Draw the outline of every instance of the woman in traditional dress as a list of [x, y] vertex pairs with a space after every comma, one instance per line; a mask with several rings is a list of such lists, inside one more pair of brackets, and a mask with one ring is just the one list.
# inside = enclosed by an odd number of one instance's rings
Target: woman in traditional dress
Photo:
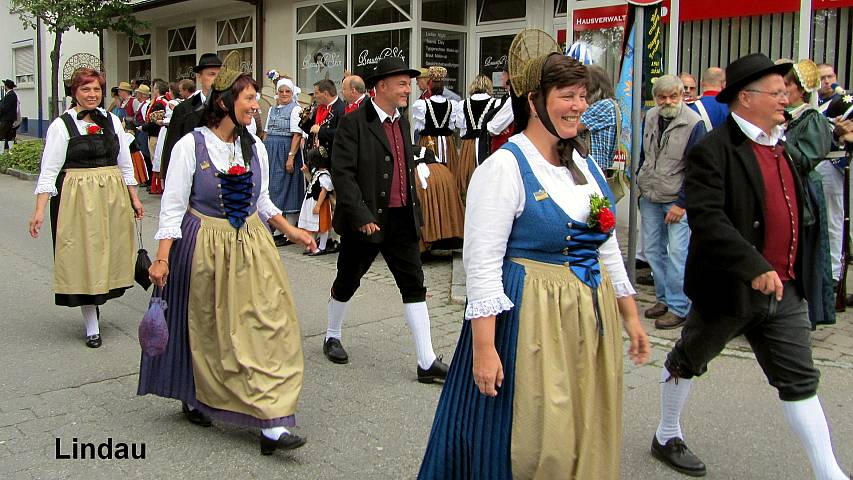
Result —
[[555, 41], [550, 53], [532, 58], [521, 73], [512, 72], [514, 90], [527, 99], [515, 115], [519, 133], [475, 170], [468, 192], [474, 199], [466, 210], [466, 237], [463, 256], [467, 275], [468, 300], [462, 332], [439, 403], [419, 479], [618, 479], [620, 467], [623, 358], [619, 315], [630, 338], [629, 356], [637, 363], [645, 362], [649, 354], [649, 343], [638, 318], [633, 289], [625, 271], [615, 234], [613, 215], [606, 203], [609, 192], [602, 173], [576, 138], [580, 115], [585, 111], [586, 69], [575, 60], [561, 55]]
[[[302, 109], [297, 102], [298, 91], [290, 79], [282, 77], [277, 83], [277, 105], [269, 110], [264, 129], [267, 135], [264, 143], [270, 158], [270, 197], [274, 205], [283, 212], [289, 224], [296, 226], [305, 193], [305, 184], [301, 168], [303, 163], [301, 151], [302, 131], [299, 126]], [[280, 234], [274, 237], [277, 247], [293, 242], [287, 241], [281, 231]]]
[[809, 318], [813, 328], [818, 324], [835, 324], [835, 290], [833, 279], [826, 198], [824, 193], [821, 170], [825, 165], [831, 169], [837, 168], [824, 161], [832, 148], [833, 126], [815, 107], [817, 91], [820, 86], [818, 67], [812, 60], [804, 59], [794, 65], [784, 78], [788, 93], [787, 115], [790, 119], [785, 129], [786, 151], [791, 157], [803, 182], [808, 198], [803, 212], [804, 218], [809, 215], [817, 222], [818, 228], [807, 230], [815, 235], [808, 242], [819, 244], [820, 257], [811, 259], [812, 270], [803, 272], [803, 280], [809, 302]]
[[260, 429], [261, 454], [269, 455], [277, 448], [291, 449], [303, 446], [305, 439], [286, 430], [295, 424], [295, 412], [302, 385], [303, 363], [300, 331], [286, 274], [265, 222], [312, 249], [317, 247], [309, 234], [289, 224], [268, 196], [268, 154], [259, 139], [243, 130], [252, 120], [252, 110], [260, 108], [256, 99], [257, 85], [250, 76], [228, 66], [228, 58], [213, 84], [204, 117], [206, 125], [181, 138], [173, 149], [160, 211], [159, 247], [149, 273], [167, 303], [166, 317], [169, 327], [169, 344], [164, 354], [154, 357], [142, 355], [138, 392], [182, 400], [184, 414], [190, 422], [209, 427], [212, 419]]
[[45, 208], [50, 200], [50, 216], [54, 250], [54, 280], [55, 304], [81, 308], [86, 328], [86, 346], [97, 349], [102, 343], [99, 327], [99, 307], [108, 300], [119, 297], [133, 284], [134, 252], [134, 211], [137, 219], [142, 219], [144, 209], [138, 197], [128, 142], [119, 119], [100, 107], [105, 86], [105, 77], [94, 69], [80, 68], [73, 75], [70, 90], [77, 104], [52, 122], [47, 131], [39, 176], [35, 190], [37, 196], [35, 210], [29, 222], [29, 232], [33, 238], [37, 238], [44, 221]]
[[427, 181], [429, 187], [416, 189], [422, 208], [423, 217], [422, 234], [422, 250], [427, 250], [433, 247], [436, 242], [442, 242], [438, 246], [448, 248], [458, 248], [464, 233], [464, 207], [456, 178], [449, 166], [457, 164], [457, 155], [452, 136], [455, 129], [456, 117], [454, 113], [460, 107], [443, 96], [443, 80], [446, 75], [446, 68], [433, 66], [428, 69], [431, 95], [428, 99], [419, 99], [413, 105], [413, 128], [418, 146], [426, 147], [434, 153], [437, 162], [428, 164], [430, 174]]
[[463, 198], [466, 198], [467, 188], [474, 170], [485, 158], [479, 158], [479, 139], [485, 127], [485, 119], [488, 113], [500, 103], [492, 95], [492, 82], [485, 74], [476, 76], [469, 87], [469, 96], [462, 104], [457, 121], [462, 142], [458, 164], [458, 171], [454, 172], [457, 180], [457, 185]]

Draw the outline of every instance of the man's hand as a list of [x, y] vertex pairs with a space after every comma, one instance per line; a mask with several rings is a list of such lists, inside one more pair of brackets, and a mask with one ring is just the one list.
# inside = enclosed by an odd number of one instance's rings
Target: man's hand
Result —
[[680, 222], [685, 213], [685, 209], [680, 207], [676, 205], [672, 205], [668, 211], [664, 220], [664, 224], [672, 224]]
[[320, 126], [316, 124], [310, 128], [310, 133], [312, 134], [316, 134], [319, 132], [320, 128]]
[[836, 137], [845, 142], [849, 142], [853, 141], [853, 120], [842, 120], [838, 119], [835, 123], [835, 127], [833, 133]]
[[778, 275], [775, 271], [769, 271], [754, 278], [751, 283], [751, 287], [755, 290], [759, 291], [764, 294], [768, 295], [775, 292], [775, 294], [777, 301], [781, 301], [783, 297], [783, 289], [784, 287]]
[[380, 227], [375, 223], [371, 223], [363, 225], [362, 226], [358, 228], [360, 232], [365, 234], [369, 236], [376, 232], [380, 231]]

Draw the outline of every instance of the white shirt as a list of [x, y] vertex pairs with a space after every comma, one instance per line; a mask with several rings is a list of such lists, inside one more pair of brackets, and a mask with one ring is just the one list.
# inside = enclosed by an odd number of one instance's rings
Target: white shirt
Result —
[[[173, 147], [165, 183], [166, 187], [161, 200], [161, 208], [159, 220], [159, 228], [154, 239], [181, 238], [181, 224], [188, 207], [196, 165], [194, 134], [190, 133], [181, 138]], [[204, 136], [212, 167], [220, 171], [227, 171], [229, 167], [229, 159], [233, 151], [235, 164], [245, 166], [238, 138], [233, 145], [224, 142], [205, 126], [195, 130], [201, 131]], [[257, 209], [262, 220], [266, 221], [273, 216], [283, 213], [272, 202], [268, 194], [269, 178], [269, 165], [267, 152], [261, 140], [253, 135], [259, 159], [261, 180], [261, 189], [257, 204]]]
[[[289, 123], [290, 127], [290, 132], [296, 134], [305, 134], [299, 126], [301, 118], [302, 108], [298, 104], [291, 110]], [[267, 118], [265, 123], [264, 130], [268, 132], [270, 118], [271, 114], [274, 109], [282, 108], [287, 105], [277, 105], [269, 109]]]
[[[427, 112], [426, 101], [422, 99], [418, 99], [412, 106], [413, 123], [413, 130], [417, 132], [425, 129], [425, 119]], [[461, 111], [460, 104], [450, 99], [450, 106], [452, 109], [446, 127], [455, 130]], [[438, 103], [444, 103], [449, 100], [441, 95], [433, 95], [428, 99]], [[444, 118], [436, 118], [437, 122], [441, 122]]]
[[396, 121], [400, 116], [400, 111], [395, 107], [393, 115], [389, 115], [382, 109], [372, 100], [369, 101], [373, 106], [379, 118], [380, 123], [384, 123], [388, 119], [390, 118], [392, 122]]
[[502, 133], [514, 120], [514, 116], [512, 108], [512, 102], [509, 93], [504, 99], [500, 109], [491, 120], [487, 123], [487, 130], [491, 135], [496, 136]]
[[[477, 200], [467, 204], [465, 213], [463, 259], [467, 280], [467, 304], [465, 318], [470, 319], [493, 315], [512, 308], [513, 304], [505, 294], [502, 282], [502, 267], [513, 223], [523, 212], [525, 204], [525, 190], [518, 163], [513, 154], [507, 150], [499, 149], [474, 171], [468, 191], [468, 198]], [[575, 221], [586, 222], [589, 211], [589, 196], [594, 193], [604, 196], [588, 167], [587, 161], [575, 152], [574, 160], [589, 182], [585, 185], [576, 185], [567, 167], [551, 165], [523, 133], [509, 138], [521, 149], [538, 181], [556, 204]], [[615, 233], [599, 249], [600, 262], [610, 275], [617, 297], [625, 297], [636, 293], [627, 276]]]
[[[466, 135], [468, 128], [468, 119], [464, 112], [464, 101], [459, 103], [459, 111], [456, 116], [457, 120], [456, 123], [460, 130], [459, 134], [462, 136]], [[477, 93], [470, 96], [470, 101], [481, 101], [490, 99], [491, 95], [484, 93]], [[475, 117], [474, 121], [478, 121], [479, 119]]]
[[760, 145], [772, 147], [776, 145], [779, 141], [785, 139], [784, 128], [778, 125], [774, 126], [771, 131], [771, 135], [767, 135], [762, 129], [732, 112], [732, 116], [739, 127], [747, 138]]
[[[46, 134], [44, 148], [41, 161], [41, 168], [34, 194], [49, 193], [53, 196], [59, 194], [55, 185], [57, 177], [65, 163], [68, 143], [70, 136], [64, 121], [58, 116], [50, 125]], [[134, 175], [132, 161], [130, 155], [128, 136], [123, 135], [124, 129], [119, 118], [112, 114], [108, 114], [103, 108], [98, 108], [104, 115], [108, 115], [112, 122], [113, 128], [119, 139], [119, 149], [117, 163], [126, 185], [130, 186], [137, 185]], [[86, 135], [86, 128], [93, 124], [77, 119], [77, 111], [72, 108], [64, 112], [70, 114], [81, 135]]]

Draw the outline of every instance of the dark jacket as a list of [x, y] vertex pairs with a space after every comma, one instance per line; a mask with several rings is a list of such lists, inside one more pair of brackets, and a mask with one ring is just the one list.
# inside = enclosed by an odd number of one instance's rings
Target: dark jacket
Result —
[[[751, 313], [750, 302], [752, 294], [751, 281], [756, 277], [773, 269], [762, 255], [765, 231], [764, 206], [765, 197], [763, 177], [749, 140], [743, 133], [730, 114], [726, 122], [701, 139], [687, 154], [687, 171], [685, 183], [687, 213], [692, 231], [686, 264], [684, 287], [685, 292], [700, 312], [712, 312], [736, 316], [747, 316]], [[800, 215], [798, 246], [795, 266], [796, 286], [804, 296], [803, 282], [810, 282], [803, 276], [812, 274], [809, 261], [816, 256], [816, 244], [810, 241], [813, 225], [806, 225]], [[785, 155], [794, 179], [798, 209], [804, 211], [804, 189], [790, 156]]]
[[182, 137], [196, 128], [202, 125], [204, 110], [205, 106], [200, 92], [177, 105], [173, 111], [169, 125], [168, 125], [161, 158], [160, 178], [165, 180], [171, 152], [174, 146]]
[[10, 125], [17, 119], [17, 93], [13, 90], [8, 91], [0, 102], [0, 122], [8, 121]]
[[[318, 131], [317, 136], [319, 140], [319, 144], [331, 153], [333, 146], [335, 137], [341, 118], [345, 116], [345, 104], [339, 97], [332, 105], [329, 113]], [[302, 130], [307, 133], [316, 122], [316, 109], [315, 112], [299, 125]], [[314, 135], [310, 134], [306, 148], [310, 148], [314, 146]]]
[[[362, 107], [340, 119], [332, 151], [331, 174], [337, 200], [333, 221], [334, 228], [341, 236], [354, 235], [362, 241], [377, 243], [384, 241], [384, 230], [388, 217], [388, 204], [393, 172], [393, 160], [391, 148], [374, 106], [365, 101]], [[420, 236], [422, 217], [415, 186], [414, 162], [412, 148], [407, 139], [411, 138], [409, 121], [401, 116], [399, 121], [404, 144], [408, 188], [407, 203], [412, 206], [416, 237]], [[359, 227], [373, 222], [380, 226], [380, 231], [369, 236], [358, 231]]]

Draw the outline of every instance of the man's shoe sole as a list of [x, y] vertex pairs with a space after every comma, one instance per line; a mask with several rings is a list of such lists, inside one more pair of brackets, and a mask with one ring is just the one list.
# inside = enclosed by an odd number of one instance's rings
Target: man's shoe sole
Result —
[[661, 453], [656, 449], [652, 446], [651, 452], [654, 457], [670, 468], [681, 473], [689, 476], [698, 477], [703, 477], [707, 475], [707, 470], [701, 470], [701, 471], [685, 469], [669, 462], [667, 458]]
[[340, 359], [332, 357], [324, 353], [324, 356], [331, 362], [337, 364], [348, 364], [348, 358]]
[[686, 322], [686, 318], [685, 320], [675, 325], [663, 325], [659, 326], [656, 322], [655, 324], [655, 328], [661, 330], [671, 330], [676, 329], [682, 327]]
[[446, 379], [444, 377], [436, 376], [429, 376], [427, 377], [418, 377], [418, 382], [420, 383], [427, 384], [431, 384], [437, 382], [443, 383]]

